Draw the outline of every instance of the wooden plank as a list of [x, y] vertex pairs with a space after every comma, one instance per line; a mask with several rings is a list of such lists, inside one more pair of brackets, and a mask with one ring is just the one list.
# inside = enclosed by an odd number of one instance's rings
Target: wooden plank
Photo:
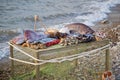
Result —
[[[14, 77], [14, 60], [11, 60], [11, 76]], [[14, 58], [13, 49], [13, 48], [10, 44], [10, 57], [13, 58]]]

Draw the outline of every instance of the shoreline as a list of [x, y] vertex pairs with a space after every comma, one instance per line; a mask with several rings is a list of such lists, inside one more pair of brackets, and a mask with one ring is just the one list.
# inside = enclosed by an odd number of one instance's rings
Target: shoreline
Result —
[[[120, 4], [116, 5], [118, 6], [113, 7], [109, 10], [111, 10], [111, 13], [108, 13], [108, 17], [106, 18], [108, 22], [108, 23], [103, 24], [103, 23], [100, 22], [102, 21], [97, 22], [94, 27], [95, 27], [95, 30], [100, 30], [98, 29], [102, 30], [100, 29], [104, 30], [102, 29], [108, 30], [117, 26], [118, 25], [120, 25]], [[5, 71], [9, 71], [10, 65], [10, 61], [8, 57], [8, 56], [0, 60], [0, 71], [3, 71], [1, 70]], [[1, 72], [0, 75], [1, 76]], [[9, 75], [9, 74], [8, 73], [8, 75]], [[1, 80], [1, 77], [0, 78]]]
[[[107, 18], [97, 22], [94, 27], [95, 27], [95, 31], [97, 29], [101, 29], [112, 28], [117, 27], [115, 26], [120, 25], [120, 4], [118, 4], [114, 7], [110, 8], [111, 12], [106, 15], [108, 15]], [[106, 23], [100, 23], [105, 20], [106, 20]]]

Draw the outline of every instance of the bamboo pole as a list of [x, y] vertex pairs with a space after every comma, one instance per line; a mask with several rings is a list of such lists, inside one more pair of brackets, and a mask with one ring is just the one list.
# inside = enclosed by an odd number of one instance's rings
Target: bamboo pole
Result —
[[34, 22], [35, 20], [34, 25], [34, 31], [36, 31], [37, 26], [36, 25], [37, 19], [38, 21], [38, 16], [36, 14], [34, 17]]
[[[11, 76], [14, 77], [14, 60], [11, 60]], [[13, 52], [13, 48], [10, 44], [10, 57], [13, 58], [14, 58]]]

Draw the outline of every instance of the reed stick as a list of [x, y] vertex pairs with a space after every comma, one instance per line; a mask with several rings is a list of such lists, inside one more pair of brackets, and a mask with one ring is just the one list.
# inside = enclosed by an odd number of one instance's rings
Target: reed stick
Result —
[[35, 20], [34, 25], [34, 30], [35, 32], [37, 27], [36, 24], [38, 17], [36, 14], [34, 17], [34, 22]]

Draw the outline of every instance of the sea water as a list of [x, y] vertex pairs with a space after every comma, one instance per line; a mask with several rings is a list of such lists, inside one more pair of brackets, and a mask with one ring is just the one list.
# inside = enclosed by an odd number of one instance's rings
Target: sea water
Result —
[[[34, 27], [34, 15], [38, 15], [42, 22], [44, 24], [48, 27], [57, 28], [57, 29], [63, 27], [67, 24], [77, 22], [83, 23], [87, 25], [92, 27], [95, 23], [96, 22], [106, 18], [107, 17], [107, 13], [111, 13], [110, 8], [116, 5], [116, 4], [120, 4], [120, 0], [0, 0], [0, 59], [1, 59], [6, 56], [9, 55], [9, 47], [7, 43], [6, 43], [16, 35], [22, 32], [22, 30], [27, 29], [33, 29]], [[37, 22], [37, 29], [39, 29], [43, 28], [42, 24], [39, 23], [41, 22]]]

